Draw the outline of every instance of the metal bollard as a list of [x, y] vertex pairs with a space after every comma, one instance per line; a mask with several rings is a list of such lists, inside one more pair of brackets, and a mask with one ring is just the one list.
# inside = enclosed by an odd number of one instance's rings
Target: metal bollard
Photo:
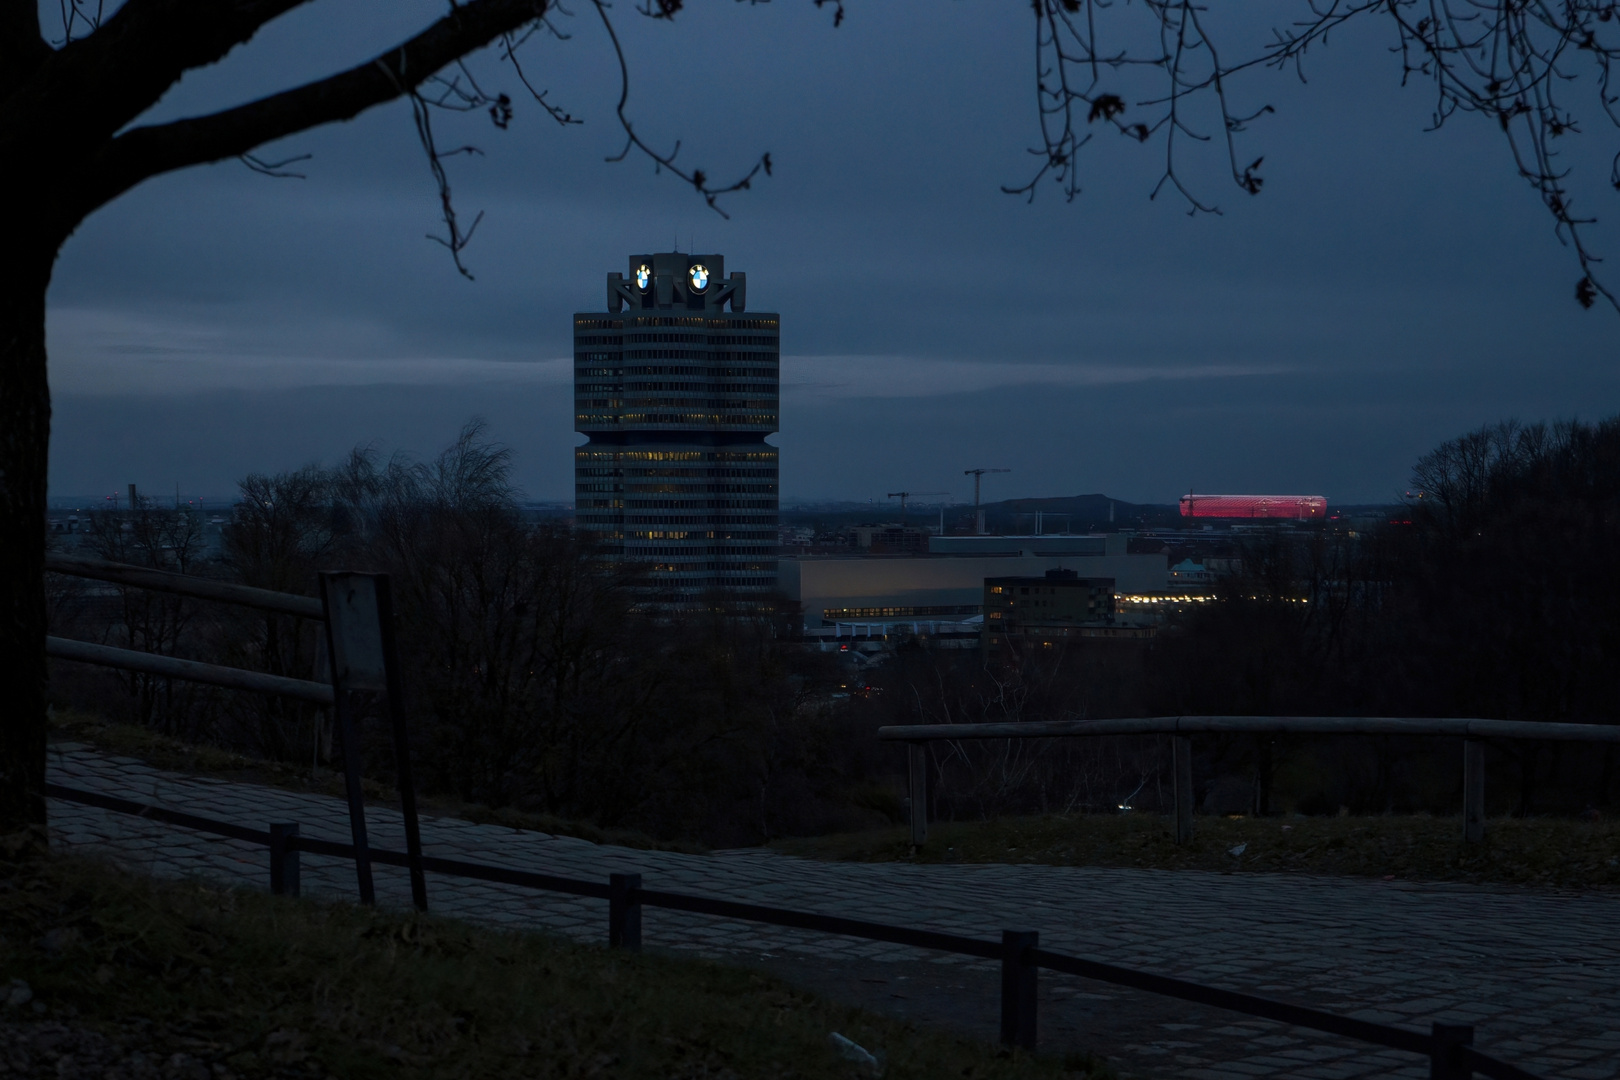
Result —
[[1473, 1069], [1463, 1061], [1458, 1048], [1472, 1045], [1474, 1033], [1473, 1025], [1457, 1025], [1434, 1022], [1432, 1029], [1432, 1039], [1430, 1057], [1430, 1080], [1471, 1080]]
[[611, 874], [610, 878], [609, 913], [609, 947], [639, 953], [641, 946], [641, 923], [642, 907], [635, 895], [641, 888], [642, 879], [640, 874]]
[[911, 834], [910, 842], [914, 849], [920, 849], [925, 844], [927, 836], [927, 774], [929, 755], [927, 744], [918, 742], [908, 743], [908, 786]]
[[1000, 1039], [1003, 1045], [1034, 1051], [1037, 1040], [1037, 968], [1028, 953], [1038, 947], [1038, 932], [1027, 930], [1004, 930], [1002, 936], [1001, 1020]]
[[289, 841], [294, 841], [299, 837], [300, 826], [296, 823], [271, 823], [270, 828], [270, 885], [272, 895], [300, 896], [300, 854], [297, 848], [290, 845]]
[[1193, 814], [1194, 802], [1192, 779], [1192, 740], [1185, 736], [1172, 736], [1173, 793], [1174, 797], [1174, 833], [1175, 843], [1183, 845], [1191, 842], [1194, 832]]
[[1485, 830], [1485, 771], [1484, 742], [1467, 738], [1464, 742], [1464, 780], [1463, 784], [1464, 800], [1463, 814], [1464, 824], [1464, 841], [1468, 843], [1479, 843], [1483, 841]]

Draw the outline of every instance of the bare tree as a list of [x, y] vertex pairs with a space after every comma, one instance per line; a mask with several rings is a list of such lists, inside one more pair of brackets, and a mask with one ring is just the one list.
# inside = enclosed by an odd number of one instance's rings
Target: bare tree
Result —
[[[1574, 298], [1586, 308], [1601, 298], [1620, 310], [1620, 296], [1597, 275], [1601, 260], [1588, 243], [1593, 212], [1576, 206], [1560, 145], [1583, 132], [1586, 119], [1613, 131], [1620, 127], [1620, 91], [1612, 82], [1620, 56], [1620, 2], [1606, 0], [1300, 0], [1295, 21], [1272, 29], [1269, 41], [1255, 48], [1230, 25], [1239, 4], [1224, 13], [1199, 0], [1146, 0], [1132, 5], [1103, 0], [1034, 0], [1037, 98], [1042, 144], [1033, 151], [1039, 163], [1032, 177], [1007, 191], [1032, 196], [1043, 180], [1055, 180], [1069, 199], [1080, 193], [1079, 153], [1100, 129], [1161, 148], [1164, 169], [1153, 193], [1175, 192], [1192, 213], [1220, 213], [1217, 204], [1188, 180], [1187, 154], [1208, 149], [1239, 190], [1257, 196], [1264, 185], [1262, 156], [1244, 148], [1250, 125], [1272, 111], [1270, 104], [1243, 100], [1238, 77], [1258, 67], [1295, 72], [1303, 81], [1307, 57], [1352, 23], [1382, 18], [1390, 31], [1390, 49], [1400, 60], [1403, 83], [1427, 85], [1433, 96], [1431, 127], [1437, 129], [1460, 114], [1476, 114], [1501, 129], [1518, 173], [1549, 211], [1559, 239], [1571, 249], [1580, 267]], [[1584, 120], [1568, 102], [1584, 74], [1596, 93]], [[1615, 153], [1608, 181], [1620, 190], [1620, 153]]]
[[[574, 119], [532, 88], [518, 58], [524, 41], [547, 30], [554, 7], [550, 0], [451, 0], [445, 13], [387, 51], [341, 71], [238, 106], [167, 122], [139, 124], [139, 118], [189, 71], [209, 67], [305, 0], [63, 0], [61, 40], [49, 42], [42, 32], [39, 0], [0, 0], [0, 154], [12, 216], [5, 259], [0, 261], [0, 568], [0, 682], [8, 687], [8, 706], [0, 723], [0, 832], [44, 822], [46, 623], [43, 561], [50, 418], [44, 303], [57, 252], [91, 213], [149, 178], [191, 166], [237, 158], [258, 172], [286, 176], [292, 161], [266, 161], [256, 149], [296, 132], [351, 119], [377, 104], [407, 98], [440, 195], [444, 232], [439, 238], [464, 274], [461, 254], [478, 221], [465, 225], [455, 212], [443, 159], [468, 148], [440, 150], [430, 120], [434, 109], [485, 110], [498, 128], [510, 124], [515, 110], [509, 95], [486, 92], [461, 61], [492, 44], [552, 120], [568, 124]], [[721, 184], [645, 143], [627, 116], [628, 72], [614, 38], [624, 88], [617, 114], [632, 149], [686, 181], [712, 206], [719, 195], [743, 188], [770, 163], [766, 157], [735, 183]], [[645, 14], [666, 19], [681, 5], [663, 1]], [[608, 5], [595, 5], [606, 22]]]

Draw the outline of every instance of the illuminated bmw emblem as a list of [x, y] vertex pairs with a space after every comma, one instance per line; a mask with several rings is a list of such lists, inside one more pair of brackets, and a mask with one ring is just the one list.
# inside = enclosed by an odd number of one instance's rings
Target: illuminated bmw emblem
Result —
[[647, 265], [643, 264], [637, 267], [634, 277], [638, 289], [645, 291], [649, 286], [651, 278], [651, 269]]
[[691, 287], [694, 292], [703, 293], [706, 289], [710, 280], [710, 274], [708, 268], [701, 264], [694, 264], [689, 271], [689, 279]]

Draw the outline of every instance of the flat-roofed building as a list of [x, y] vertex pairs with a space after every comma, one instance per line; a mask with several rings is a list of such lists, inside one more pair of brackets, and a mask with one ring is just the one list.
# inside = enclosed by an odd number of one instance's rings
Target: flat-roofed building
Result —
[[981, 614], [986, 578], [1043, 575], [1049, 570], [1068, 569], [1083, 577], [1111, 577], [1120, 596], [1163, 595], [1169, 586], [1166, 560], [1162, 554], [1103, 554], [1104, 545], [1099, 541], [1096, 555], [1019, 553], [1016, 547], [997, 554], [932, 555], [801, 555], [781, 558], [778, 575], [785, 598], [800, 605], [803, 628], [814, 629], [839, 623], [891, 620], [960, 620]]
[[1155, 635], [1152, 626], [1122, 625], [1116, 621], [1115, 579], [1104, 577], [1081, 577], [1075, 570], [1053, 569], [1040, 576], [1011, 576], [987, 578], [984, 583], [981, 644], [987, 658], [994, 657], [1013, 642], [1042, 649], [1083, 640], [1149, 640]]

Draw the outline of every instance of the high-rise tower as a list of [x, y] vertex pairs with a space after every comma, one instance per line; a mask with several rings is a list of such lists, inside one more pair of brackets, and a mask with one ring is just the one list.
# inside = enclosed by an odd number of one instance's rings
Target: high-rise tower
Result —
[[778, 513], [778, 451], [764, 439], [779, 428], [779, 315], [747, 311], [745, 274], [724, 275], [724, 256], [663, 253], [630, 257], [628, 275], [607, 274], [607, 311], [574, 315], [576, 430], [590, 439], [576, 450], [576, 525], [598, 537], [611, 555], [650, 566], [650, 581], [663, 601], [689, 605], [723, 592], [732, 600], [765, 602], [775, 593]]

